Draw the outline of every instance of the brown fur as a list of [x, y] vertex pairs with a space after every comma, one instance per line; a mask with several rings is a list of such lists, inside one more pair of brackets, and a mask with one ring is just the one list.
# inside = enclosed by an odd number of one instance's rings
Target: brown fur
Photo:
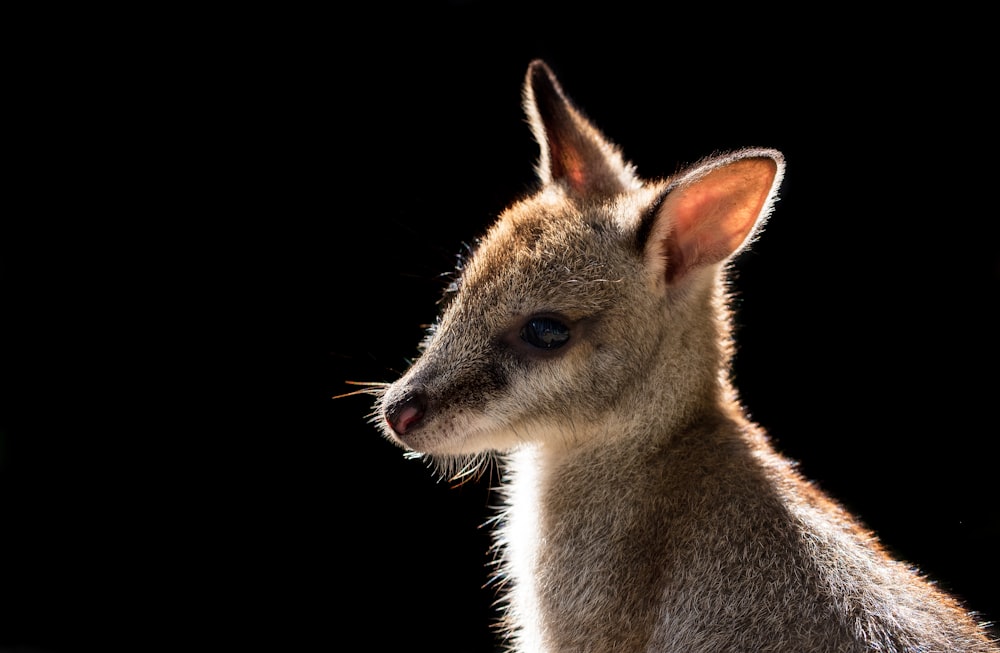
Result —
[[[611, 143], [572, 106], [546, 65], [536, 60], [527, 70], [524, 104], [541, 151], [537, 167], [540, 189], [503, 212], [463, 268], [453, 296], [423, 344], [421, 356], [400, 380], [379, 392], [377, 411], [385, 435], [407, 449], [431, 457], [449, 474], [493, 453], [502, 456], [506, 511], [498, 516], [496, 533], [506, 605], [503, 626], [516, 652], [878, 651], [883, 652], [998, 651], [982, 625], [907, 564], [889, 558], [872, 534], [804, 478], [771, 445], [765, 433], [746, 417], [728, 377], [732, 345], [724, 271], [729, 261], [753, 240], [773, 207], [784, 169], [782, 154], [769, 149], [745, 150], [705, 160], [670, 179], [642, 181]], [[540, 346], [551, 337], [563, 346]]]

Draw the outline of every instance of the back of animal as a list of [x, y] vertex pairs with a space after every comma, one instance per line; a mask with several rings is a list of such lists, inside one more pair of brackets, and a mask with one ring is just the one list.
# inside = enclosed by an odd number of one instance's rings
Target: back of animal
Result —
[[644, 180], [615, 146], [571, 103], [545, 63], [531, 62], [524, 85], [524, 105], [539, 148], [537, 190], [508, 206], [463, 262], [413, 365], [393, 384], [378, 388], [375, 415], [383, 434], [408, 451], [432, 461], [443, 476], [469, 473], [492, 460], [499, 462], [504, 503], [494, 522], [503, 637], [514, 651], [556, 653], [776, 651], [895, 652], [998, 651], [983, 624], [909, 565], [891, 558], [861, 523], [807, 480], [772, 445], [766, 433], [747, 417], [730, 377], [732, 338], [726, 266], [757, 237], [776, 204], [786, 164], [780, 152], [754, 147], [704, 159], [666, 179]]

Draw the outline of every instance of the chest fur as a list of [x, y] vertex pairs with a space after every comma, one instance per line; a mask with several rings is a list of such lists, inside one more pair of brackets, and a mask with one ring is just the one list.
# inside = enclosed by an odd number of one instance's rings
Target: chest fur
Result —
[[648, 481], [639, 475], [595, 481], [595, 476], [613, 475], [612, 469], [595, 468], [593, 461], [581, 466], [568, 459], [556, 464], [537, 451], [525, 451], [513, 456], [508, 489], [508, 514], [497, 537], [505, 548], [505, 568], [514, 583], [508, 601], [512, 619], [517, 625], [521, 650], [558, 651], [641, 650], [651, 636], [663, 580], [664, 521], [670, 518], [656, 502]]

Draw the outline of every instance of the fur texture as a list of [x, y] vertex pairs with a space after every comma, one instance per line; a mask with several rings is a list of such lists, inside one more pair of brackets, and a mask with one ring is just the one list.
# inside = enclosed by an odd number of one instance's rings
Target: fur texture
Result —
[[728, 375], [732, 345], [725, 274], [727, 263], [754, 239], [773, 208], [785, 166], [779, 151], [748, 149], [703, 160], [670, 179], [643, 181], [614, 146], [572, 105], [545, 64], [537, 60], [528, 67], [523, 102], [540, 149], [537, 192], [511, 205], [476, 246], [414, 364], [399, 381], [377, 391], [377, 416], [384, 435], [409, 451], [432, 457], [449, 474], [494, 453], [501, 458], [506, 510], [494, 520], [506, 603], [502, 626], [515, 651], [555, 653], [777, 651], [895, 652], [998, 651], [985, 630], [961, 606], [905, 563], [891, 559], [860, 523], [806, 480], [772, 447], [765, 433], [745, 416]]

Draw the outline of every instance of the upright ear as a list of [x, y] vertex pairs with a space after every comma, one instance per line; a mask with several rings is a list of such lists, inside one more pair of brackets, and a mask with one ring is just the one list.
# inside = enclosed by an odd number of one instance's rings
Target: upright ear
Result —
[[528, 68], [523, 91], [523, 104], [534, 136], [541, 149], [536, 171], [543, 184], [559, 183], [576, 196], [607, 196], [637, 187], [639, 183], [634, 176], [632, 167], [624, 161], [618, 148], [605, 138], [569, 101], [549, 67], [542, 60], [533, 60]]
[[640, 226], [641, 232], [647, 232], [644, 248], [647, 261], [655, 276], [669, 283], [677, 283], [695, 269], [719, 263], [733, 256], [749, 243], [772, 210], [784, 170], [784, 158], [778, 151], [767, 149], [748, 149], [707, 160], [693, 167], [672, 181], [657, 209], [645, 219], [652, 222]]

